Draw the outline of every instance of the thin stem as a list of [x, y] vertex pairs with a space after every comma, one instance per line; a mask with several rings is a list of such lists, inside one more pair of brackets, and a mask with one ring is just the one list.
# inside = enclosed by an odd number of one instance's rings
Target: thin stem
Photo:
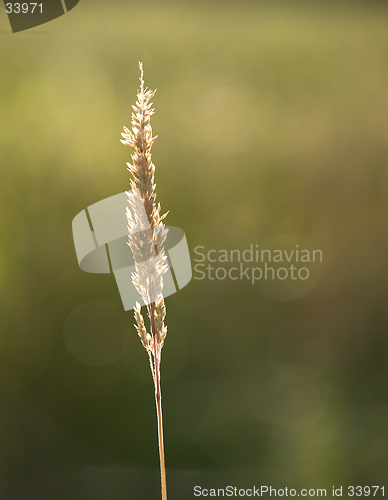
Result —
[[154, 315], [155, 302], [149, 305], [150, 320], [151, 324], [151, 331], [153, 338], [154, 373], [155, 397], [157, 414], [158, 428], [159, 455], [160, 459], [161, 482], [162, 496], [162, 500], [167, 500], [166, 476], [164, 452], [163, 431], [161, 391], [160, 374], [160, 358], [161, 350], [156, 337]]

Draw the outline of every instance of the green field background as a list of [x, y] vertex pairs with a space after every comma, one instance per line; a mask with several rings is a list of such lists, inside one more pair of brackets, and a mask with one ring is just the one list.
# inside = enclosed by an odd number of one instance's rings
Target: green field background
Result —
[[[4, 8], [0, 5], [0, 139], [1, 185], [0, 208], [0, 498], [5, 500], [160, 499], [155, 409], [147, 356], [137, 337], [131, 312], [124, 313], [113, 275], [86, 274], [79, 269], [73, 245], [71, 224], [74, 216], [89, 205], [128, 188], [130, 149], [119, 142], [122, 125], [129, 126], [139, 78], [138, 61], [144, 62], [146, 86], [155, 88], [153, 130], [159, 136], [153, 148], [158, 200], [168, 214], [166, 224], [184, 229], [193, 259], [194, 248], [240, 250], [293, 235], [293, 242], [307, 241], [324, 253], [310, 290], [297, 296], [279, 297], [276, 288], [241, 280], [192, 280], [183, 290], [166, 299], [168, 334], [163, 352], [162, 381], [169, 500], [194, 498], [193, 487], [270, 485], [279, 488], [328, 488], [353, 485], [384, 485], [388, 471], [387, 320], [388, 5], [384, 2], [257, 1], [97, 2], [82, 0], [71, 12], [50, 23], [12, 35]], [[80, 326], [73, 313], [99, 308], [108, 311], [109, 325], [86, 319]]]

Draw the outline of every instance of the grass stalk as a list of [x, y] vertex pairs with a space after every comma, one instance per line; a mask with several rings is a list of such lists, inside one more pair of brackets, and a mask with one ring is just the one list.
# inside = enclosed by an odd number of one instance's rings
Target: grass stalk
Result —
[[127, 193], [129, 206], [126, 213], [128, 224], [128, 244], [133, 254], [135, 265], [135, 271], [132, 275], [132, 281], [147, 307], [150, 324], [150, 334], [147, 331], [139, 302], [134, 308], [135, 326], [141, 341], [147, 352], [154, 383], [157, 418], [162, 500], [167, 500], [166, 474], [164, 450], [160, 369], [161, 359], [161, 352], [167, 332], [164, 320], [166, 312], [163, 295], [163, 274], [168, 270], [167, 259], [164, 249], [164, 243], [167, 236], [167, 230], [163, 222], [165, 215], [160, 215], [160, 204], [156, 205], [156, 198], [154, 177], [155, 167], [151, 160], [151, 147], [156, 138], [152, 136], [152, 129], [150, 123], [150, 119], [154, 111], [150, 102], [155, 92], [144, 88], [143, 65], [139, 63], [141, 73], [139, 90], [136, 103], [133, 107], [132, 120], [132, 131], [124, 127], [122, 143], [131, 146], [134, 152], [132, 156], [132, 164], [127, 163], [128, 169], [132, 175], [131, 184], [132, 190]]
[[[167, 500], [166, 473], [165, 465], [164, 446], [163, 426], [162, 409], [161, 382], [160, 372], [161, 350], [158, 351], [157, 343], [154, 342], [153, 348], [154, 366], [154, 374], [155, 398], [157, 414], [158, 434], [159, 453], [160, 463], [161, 482], [162, 500]], [[155, 305], [153, 302], [150, 306], [151, 309], [150, 314], [150, 318], [154, 318], [154, 309]], [[154, 320], [151, 320], [151, 331], [154, 336], [155, 334], [155, 324]]]

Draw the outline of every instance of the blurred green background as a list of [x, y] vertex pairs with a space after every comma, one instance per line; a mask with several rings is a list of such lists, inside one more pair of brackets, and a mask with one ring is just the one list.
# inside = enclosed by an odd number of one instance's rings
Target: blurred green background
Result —
[[162, 378], [169, 499], [193, 498], [193, 487], [258, 486], [309, 488], [384, 485], [388, 468], [387, 326], [386, 315], [387, 286], [388, 34], [388, 4], [374, 1], [267, 1], [102, 2], [83, 0], [73, 11], [48, 24], [12, 35], [4, 9], [0, 8], [0, 151], [1, 165], [0, 326], [0, 499], [159, 499], [158, 458], [153, 388], [146, 354], [136, 335], [131, 312], [124, 313], [113, 275], [90, 275], [79, 270], [70, 229], [73, 217], [89, 205], [128, 188], [130, 149], [119, 142], [122, 125], [128, 126], [138, 84], [138, 60], [144, 62], [146, 85], [155, 88], [153, 130], [159, 137], [153, 149], [158, 197], [164, 211], [170, 210], [166, 223], [185, 230], [191, 253], [198, 244], [210, 249], [241, 249], [289, 234], [323, 251], [323, 260], [311, 290], [293, 300], [279, 300], [275, 291], [244, 281], [193, 280], [185, 289], [166, 299], [168, 335], [163, 351]]

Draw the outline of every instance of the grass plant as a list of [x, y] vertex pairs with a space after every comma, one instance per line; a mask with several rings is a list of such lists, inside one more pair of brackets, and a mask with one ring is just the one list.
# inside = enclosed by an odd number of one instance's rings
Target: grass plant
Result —
[[128, 169], [132, 175], [131, 182], [131, 191], [127, 192], [129, 206], [126, 213], [128, 224], [128, 244], [133, 254], [135, 265], [135, 272], [131, 274], [133, 283], [146, 305], [150, 324], [150, 333], [147, 332], [140, 305], [137, 301], [134, 311], [137, 332], [148, 355], [155, 389], [155, 397], [157, 414], [162, 500], [167, 500], [166, 476], [164, 452], [162, 410], [160, 366], [161, 362], [161, 352], [167, 332], [167, 328], [164, 323], [166, 311], [163, 295], [163, 274], [168, 270], [167, 259], [164, 249], [164, 244], [168, 231], [163, 222], [165, 215], [160, 215], [161, 208], [160, 204], [156, 205], [156, 198], [154, 177], [155, 167], [151, 158], [151, 149], [156, 137], [153, 137], [150, 119], [154, 111], [150, 101], [156, 92], [144, 87], [143, 66], [139, 63], [141, 73], [140, 78], [140, 89], [137, 95], [137, 100], [133, 108], [131, 124], [133, 130], [124, 127], [122, 143], [133, 148], [132, 163], [127, 163]]

